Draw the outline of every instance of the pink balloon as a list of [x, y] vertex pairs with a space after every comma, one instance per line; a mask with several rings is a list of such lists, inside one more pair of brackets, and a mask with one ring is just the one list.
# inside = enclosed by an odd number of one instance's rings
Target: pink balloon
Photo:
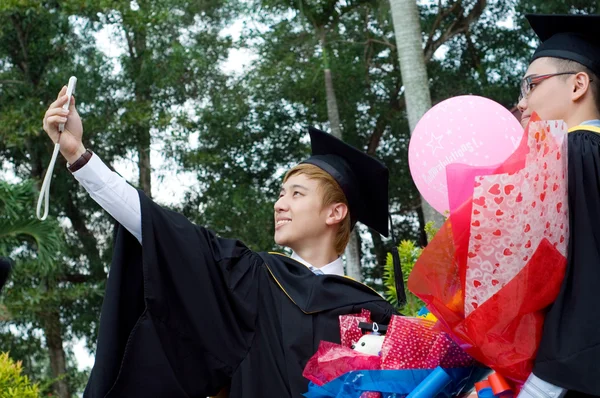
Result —
[[503, 106], [487, 98], [469, 95], [454, 97], [443, 101], [431, 108], [419, 121], [411, 137], [409, 148], [409, 166], [414, 181], [418, 189], [427, 202], [440, 213], [445, 214], [449, 209], [448, 191], [446, 175], [446, 165], [459, 163], [474, 166], [491, 166], [503, 162], [518, 146], [523, 134], [523, 129], [517, 119]]

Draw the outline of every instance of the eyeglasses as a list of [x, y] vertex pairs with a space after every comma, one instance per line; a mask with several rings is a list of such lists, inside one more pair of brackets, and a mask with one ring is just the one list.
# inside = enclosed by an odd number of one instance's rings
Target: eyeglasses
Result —
[[521, 80], [520, 91], [519, 102], [524, 98], [528, 96], [532, 89], [543, 81], [547, 79], [555, 76], [576, 74], [580, 72], [569, 71], [571, 72], [564, 72], [548, 74], [533, 76], [527, 76]]

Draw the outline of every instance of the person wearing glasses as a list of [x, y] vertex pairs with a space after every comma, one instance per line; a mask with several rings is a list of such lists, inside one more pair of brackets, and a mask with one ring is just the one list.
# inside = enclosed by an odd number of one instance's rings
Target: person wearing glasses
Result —
[[522, 114], [521, 124], [525, 127], [534, 111], [544, 120], [564, 120], [569, 128], [568, 145], [568, 163], [570, 234], [566, 273], [558, 297], [548, 310], [541, 341], [532, 374], [523, 387], [520, 398], [547, 398], [600, 396], [600, 307], [599, 303], [600, 293], [600, 79], [600, 15], [528, 15], [527, 19], [541, 42], [534, 55], [521, 84], [521, 95], [518, 106]]

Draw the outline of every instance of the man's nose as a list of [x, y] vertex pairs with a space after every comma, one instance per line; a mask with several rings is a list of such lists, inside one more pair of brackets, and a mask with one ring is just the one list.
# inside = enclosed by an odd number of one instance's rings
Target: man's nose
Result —
[[527, 99], [524, 95], [519, 101], [517, 105], [518, 110], [522, 113], [527, 109]]
[[288, 207], [287, 202], [285, 199], [285, 196], [280, 196], [278, 200], [275, 202], [274, 207], [275, 212], [279, 212], [286, 211]]

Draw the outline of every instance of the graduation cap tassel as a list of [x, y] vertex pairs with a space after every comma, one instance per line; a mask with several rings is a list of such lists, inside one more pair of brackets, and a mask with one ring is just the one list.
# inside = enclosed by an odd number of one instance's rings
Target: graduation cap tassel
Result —
[[398, 303], [399, 308], [406, 306], [407, 299], [404, 285], [403, 276], [399, 254], [395, 237], [393, 230], [393, 225], [391, 215], [389, 215], [390, 225], [390, 234], [391, 232], [393, 246], [391, 252], [393, 263], [395, 285]]
[[395, 245], [392, 249], [392, 256], [394, 268], [395, 283], [397, 295], [398, 304], [401, 309], [405, 305], [407, 300], [404, 285], [403, 276], [398, 250]]

